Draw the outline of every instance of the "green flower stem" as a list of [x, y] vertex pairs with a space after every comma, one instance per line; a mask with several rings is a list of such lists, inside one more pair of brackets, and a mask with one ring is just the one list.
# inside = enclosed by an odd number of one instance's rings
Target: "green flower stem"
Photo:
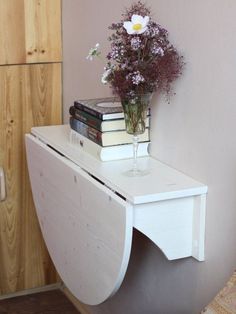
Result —
[[150, 98], [150, 95], [137, 95], [132, 98], [133, 99], [128, 99], [122, 100], [122, 105], [123, 107], [125, 120], [126, 128], [127, 133], [135, 135], [141, 134], [145, 132], [145, 129], [146, 125], [145, 125], [147, 113], [148, 106]]

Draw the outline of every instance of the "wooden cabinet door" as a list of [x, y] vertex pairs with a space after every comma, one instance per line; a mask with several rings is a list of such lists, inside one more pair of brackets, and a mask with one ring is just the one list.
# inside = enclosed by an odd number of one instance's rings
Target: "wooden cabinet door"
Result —
[[4, 168], [6, 181], [7, 199], [0, 203], [0, 294], [6, 294], [21, 290], [27, 289], [52, 283], [56, 281], [56, 273], [49, 257], [40, 233], [32, 198], [26, 162], [26, 157], [24, 141], [24, 134], [30, 131], [31, 126], [57, 124], [61, 124], [61, 63], [43, 64], [27, 65], [5, 66], [0, 66], [0, 165]]
[[56, 62], [61, 61], [61, 0], [0, 0], [0, 37], [1, 41], [0, 50], [0, 65], [7, 64], [39, 63], [40, 62]]

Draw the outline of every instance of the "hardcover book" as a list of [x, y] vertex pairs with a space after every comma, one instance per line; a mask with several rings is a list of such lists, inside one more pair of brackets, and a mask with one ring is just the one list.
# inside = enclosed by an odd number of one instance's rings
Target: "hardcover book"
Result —
[[[125, 122], [124, 118], [122, 119], [102, 120], [82, 110], [75, 108], [75, 106], [71, 106], [69, 110], [69, 112], [73, 118], [77, 119], [102, 132], [120, 130], [125, 130]], [[146, 121], [146, 126], [149, 127], [149, 122], [150, 118], [148, 115]]]
[[[72, 117], [70, 117], [70, 124], [71, 128], [96, 143], [102, 146], [109, 146], [132, 143], [132, 135], [128, 134], [125, 130], [113, 131], [105, 132], [101, 132], [96, 129], [91, 127], [84, 123]], [[149, 130], [147, 127], [144, 133], [139, 135], [139, 141], [142, 142], [149, 141]]]
[[[86, 152], [92, 155], [102, 161], [108, 161], [115, 160], [133, 158], [133, 144], [126, 144], [111, 146], [103, 147], [99, 145], [75, 131], [71, 129], [70, 134], [70, 142], [73, 146]], [[138, 152], [138, 157], [143, 157], [149, 155], [149, 148], [150, 142], [143, 142], [139, 143]]]
[[74, 103], [75, 108], [79, 109], [88, 113], [102, 120], [116, 119], [123, 118], [124, 118], [124, 114], [122, 106], [120, 100], [117, 98], [112, 97], [108, 98], [89, 99], [83, 100], [76, 100]]

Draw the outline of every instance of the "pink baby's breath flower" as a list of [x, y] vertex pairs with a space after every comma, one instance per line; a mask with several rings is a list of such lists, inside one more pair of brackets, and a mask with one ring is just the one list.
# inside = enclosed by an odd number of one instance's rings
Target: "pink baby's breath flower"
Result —
[[151, 53], [154, 55], [164, 56], [164, 50], [159, 46], [160, 45], [156, 42], [155, 41], [151, 47]]
[[143, 82], [144, 82], [145, 79], [144, 78], [140, 73], [141, 72], [138, 71], [134, 72], [131, 76], [132, 82], [134, 85], [138, 85]]
[[131, 38], [131, 46], [133, 50], [137, 50], [141, 47], [141, 43], [142, 43], [140, 38], [138, 37], [135, 37]]

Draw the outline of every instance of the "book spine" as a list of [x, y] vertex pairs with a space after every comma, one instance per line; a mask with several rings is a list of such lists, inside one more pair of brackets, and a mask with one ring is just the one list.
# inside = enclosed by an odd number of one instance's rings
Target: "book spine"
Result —
[[84, 136], [88, 138], [94, 142], [102, 146], [103, 146], [101, 132], [95, 129], [72, 117], [70, 117], [70, 124], [71, 128], [79, 133]]
[[69, 111], [73, 118], [77, 119], [100, 131], [102, 131], [102, 120], [101, 120], [90, 114], [89, 114], [86, 112], [76, 108], [73, 106], [71, 106], [69, 110]]
[[80, 149], [88, 153], [89, 153], [95, 157], [96, 157], [101, 160], [101, 153], [103, 149], [107, 149], [103, 147], [92, 141], [86, 137], [76, 131], [72, 129], [70, 131], [70, 144], [74, 145], [75, 147]]
[[[70, 134], [70, 144], [74, 146], [75, 148], [80, 149], [88, 153], [102, 161], [107, 161], [123, 159], [132, 158], [133, 156], [133, 145], [131, 144], [115, 145], [116, 146], [103, 147], [97, 144], [85, 137], [79, 133], [71, 129]], [[149, 154], [148, 149], [150, 142], [139, 143], [138, 156], [139, 157], [148, 156]]]
[[103, 120], [103, 114], [99, 112], [98, 113], [95, 109], [89, 108], [85, 105], [84, 105], [81, 103], [77, 101], [74, 102], [74, 107], [82, 111], [84, 111], [98, 118], [99, 119]]

